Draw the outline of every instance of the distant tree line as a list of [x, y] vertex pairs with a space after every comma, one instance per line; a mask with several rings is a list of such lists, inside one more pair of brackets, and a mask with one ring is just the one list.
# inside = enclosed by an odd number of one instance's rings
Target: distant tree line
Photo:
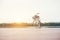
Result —
[[[14, 26], [15, 28], [16, 26], [19, 27], [17, 26], [22, 27], [20, 26], [24, 27], [28, 27], [31, 26], [29, 27], [35, 26], [39, 26], [37, 24], [29, 23], [1, 23], [0, 25], [0, 29], [1, 27], [5, 28], [3, 27], [8, 27], [9, 28]], [[57, 23], [52, 22], [48, 23], [42, 23], [39, 25], [44, 26], [51, 26], [49, 27], [54, 26], [60, 26], [60, 23]]]
[[60, 26], [60, 23], [42, 23], [42, 26]]

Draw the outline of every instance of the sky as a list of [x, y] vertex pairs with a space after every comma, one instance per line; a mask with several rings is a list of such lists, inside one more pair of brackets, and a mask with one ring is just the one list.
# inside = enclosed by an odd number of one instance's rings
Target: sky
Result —
[[60, 22], [60, 0], [0, 0], [0, 23], [6, 23], [19, 22], [17, 23], [24, 22], [32, 22], [33, 20], [32, 21], [32, 16], [33, 16], [37, 13], [41, 13], [39, 15], [42, 23], [43, 22]]

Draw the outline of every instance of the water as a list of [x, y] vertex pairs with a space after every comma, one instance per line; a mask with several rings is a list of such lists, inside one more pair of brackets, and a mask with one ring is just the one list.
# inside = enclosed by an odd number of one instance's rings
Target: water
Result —
[[28, 27], [26, 28], [0, 28], [0, 40], [60, 40], [60, 28], [48, 28], [44, 27], [40, 28], [32, 27]]

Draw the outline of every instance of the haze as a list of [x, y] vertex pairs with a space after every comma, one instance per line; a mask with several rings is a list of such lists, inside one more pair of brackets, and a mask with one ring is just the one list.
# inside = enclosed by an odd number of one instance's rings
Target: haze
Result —
[[36, 13], [40, 13], [41, 21], [42, 22], [60, 22], [60, 0], [0, 0], [0, 23], [5, 23], [18, 22], [32, 22], [33, 20], [32, 21], [32, 16], [36, 14]]

